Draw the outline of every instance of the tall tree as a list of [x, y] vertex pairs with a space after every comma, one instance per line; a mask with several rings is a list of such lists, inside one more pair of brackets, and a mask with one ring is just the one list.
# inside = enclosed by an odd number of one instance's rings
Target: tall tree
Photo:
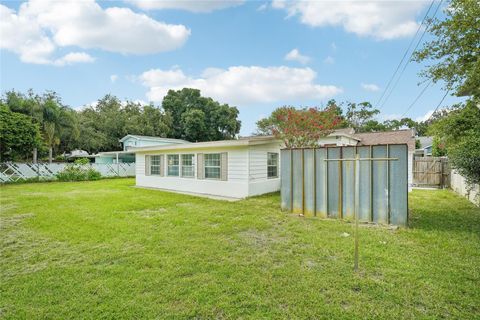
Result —
[[27, 158], [33, 148], [38, 147], [41, 142], [41, 137], [38, 123], [34, 123], [30, 117], [22, 114], [10, 111], [6, 105], [0, 103], [0, 161], [17, 160]]
[[260, 134], [274, 134], [278, 139], [282, 140], [287, 148], [304, 147], [313, 147], [318, 145], [319, 139], [331, 133], [341, 123], [341, 119], [338, 115], [336, 108], [327, 108], [323, 109], [315, 108], [309, 108], [297, 109], [291, 106], [284, 106], [273, 111], [270, 117], [257, 122]]
[[[173, 138], [178, 138], [193, 141], [211, 141], [225, 139], [233, 139], [240, 129], [241, 122], [238, 119], [238, 109], [225, 104], [222, 105], [210, 98], [202, 97], [199, 90], [190, 88], [184, 88], [176, 91], [170, 90], [163, 100], [162, 106], [166, 113], [171, 116], [172, 122], [172, 130], [169, 136]], [[194, 121], [193, 116], [200, 117]], [[197, 110], [201, 112], [193, 112], [193, 110]], [[200, 121], [203, 124], [199, 125]]]
[[414, 58], [417, 62], [428, 61], [433, 61], [434, 63], [421, 72], [421, 75], [435, 82], [442, 80], [446, 82], [446, 89], [451, 91], [460, 96], [480, 96], [480, 6], [477, 0], [451, 0], [445, 11], [446, 19], [441, 20], [437, 18], [431, 19], [426, 30], [433, 35], [433, 39], [425, 44], [422, 48], [415, 52]]
[[374, 116], [375, 116], [381, 112], [377, 109], [373, 108], [373, 106], [368, 102], [363, 102], [359, 103], [347, 102], [347, 110], [345, 114], [345, 121], [348, 127], [354, 128], [356, 132], [357, 131], [361, 132], [365, 125], [368, 121], [373, 120]]
[[448, 111], [445, 116], [434, 122], [428, 132], [435, 136], [436, 146], [440, 149], [438, 152], [447, 154], [453, 166], [466, 178], [469, 183], [480, 183], [480, 107], [480, 98], [473, 98], [464, 104], [456, 106]]

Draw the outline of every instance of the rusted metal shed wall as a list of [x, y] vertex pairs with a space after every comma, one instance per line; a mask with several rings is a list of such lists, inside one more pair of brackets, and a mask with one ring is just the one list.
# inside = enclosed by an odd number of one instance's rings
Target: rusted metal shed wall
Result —
[[407, 145], [375, 145], [377, 146], [343, 147], [333, 147], [309, 149], [285, 149], [281, 151], [281, 176], [282, 180], [281, 195], [281, 201], [282, 209], [308, 216], [353, 219], [355, 207], [354, 161], [324, 161], [328, 159], [353, 159], [357, 153], [360, 158], [393, 158], [397, 160], [361, 160], [358, 167], [360, 183], [358, 211], [360, 221], [406, 226], [408, 221], [408, 152]]

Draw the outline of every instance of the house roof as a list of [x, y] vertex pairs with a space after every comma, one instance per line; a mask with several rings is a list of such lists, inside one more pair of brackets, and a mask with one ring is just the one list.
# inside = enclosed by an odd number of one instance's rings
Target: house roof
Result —
[[214, 141], [179, 144], [165, 145], [153, 146], [137, 147], [133, 147], [128, 151], [133, 152], [155, 151], [170, 150], [184, 150], [206, 148], [236, 147], [241, 146], [259, 145], [264, 144], [273, 143], [277, 141], [280, 143], [282, 142], [273, 136], [254, 136], [250, 137], [244, 137], [239, 139], [233, 140], [226, 140]]
[[409, 151], [415, 151], [415, 136], [414, 131], [410, 129], [400, 130], [381, 132], [357, 133], [353, 135], [356, 138], [360, 139], [359, 146], [364, 145], [372, 145], [395, 144], [407, 144]]
[[146, 140], [162, 142], [182, 143], [191, 143], [187, 141], [180, 139], [166, 138], [162, 137], [150, 136], [136, 135], [128, 134], [118, 141], [123, 142], [129, 138], [133, 138], [137, 140]]

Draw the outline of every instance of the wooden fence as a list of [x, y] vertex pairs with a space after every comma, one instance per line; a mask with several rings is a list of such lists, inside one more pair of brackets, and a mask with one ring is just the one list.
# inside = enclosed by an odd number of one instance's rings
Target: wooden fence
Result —
[[444, 157], [417, 157], [414, 159], [413, 174], [413, 185], [417, 187], [424, 187], [445, 188], [450, 186], [450, 169], [448, 159]]

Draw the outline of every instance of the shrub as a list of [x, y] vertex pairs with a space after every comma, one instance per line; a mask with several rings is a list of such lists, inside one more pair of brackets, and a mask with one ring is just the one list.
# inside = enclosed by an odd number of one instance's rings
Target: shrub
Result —
[[83, 158], [78, 159], [72, 164], [67, 165], [63, 170], [59, 172], [56, 176], [59, 181], [84, 181], [97, 180], [101, 179], [101, 174], [93, 168], [88, 166], [90, 160]]

